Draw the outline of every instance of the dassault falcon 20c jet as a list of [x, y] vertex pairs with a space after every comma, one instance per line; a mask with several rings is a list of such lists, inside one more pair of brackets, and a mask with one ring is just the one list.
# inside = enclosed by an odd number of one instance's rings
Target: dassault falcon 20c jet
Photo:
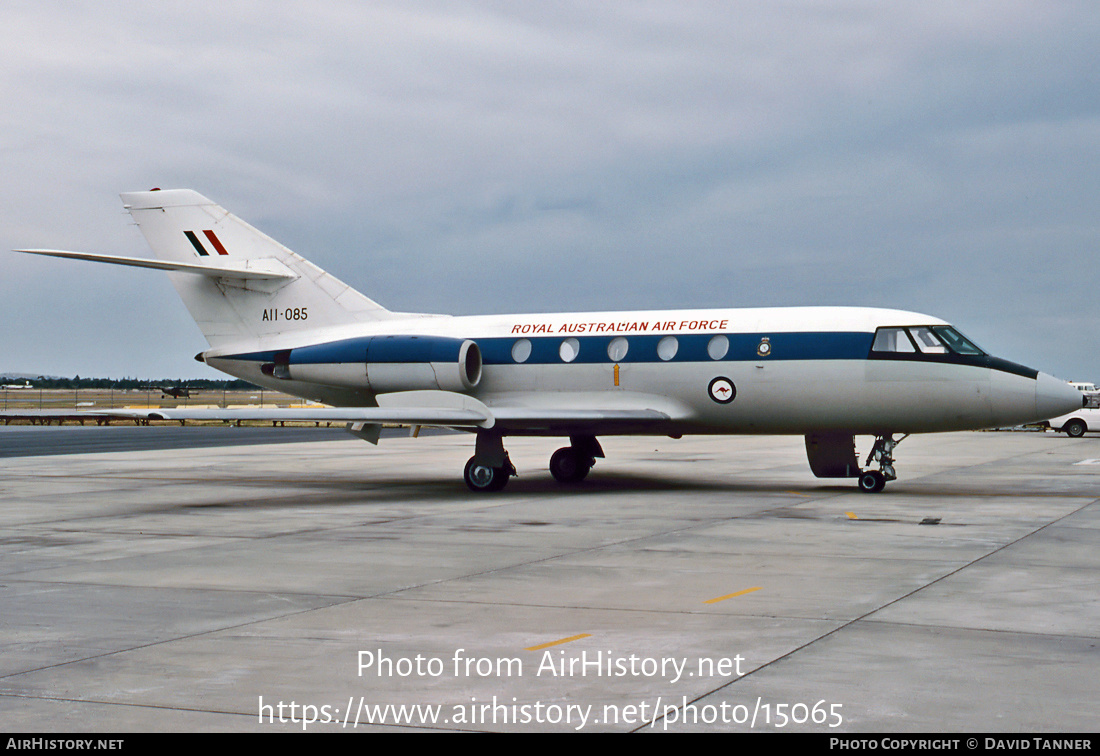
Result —
[[[20, 250], [26, 252], [164, 270], [210, 344], [196, 359], [246, 381], [329, 405], [302, 409], [162, 409], [130, 412], [158, 419], [236, 419], [340, 421], [359, 437], [376, 444], [383, 423], [450, 427], [474, 432], [477, 443], [463, 475], [470, 490], [499, 491], [516, 472], [503, 445], [506, 435], [565, 436], [570, 442], [550, 457], [550, 473], [561, 482], [580, 482], [603, 452], [599, 435], [788, 434], [804, 435], [810, 469], [820, 478], [856, 478], [861, 491], [876, 492], [894, 478], [895, 435], [1016, 425], [1064, 414], [1082, 405], [1081, 393], [1066, 383], [1032, 369], [988, 355], [948, 323], [927, 315], [887, 309], [820, 307], [573, 313], [458, 317], [391, 312], [191, 190], [155, 190], [120, 195], [158, 259], [48, 250]], [[856, 455], [854, 435], [874, 436], [872, 450], [863, 466]]]

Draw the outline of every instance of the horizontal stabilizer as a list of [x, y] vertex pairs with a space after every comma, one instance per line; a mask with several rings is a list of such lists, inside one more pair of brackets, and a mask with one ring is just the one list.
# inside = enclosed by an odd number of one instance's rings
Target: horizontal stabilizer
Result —
[[25, 249], [18, 252], [154, 269], [163, 271], [193, 273], [210, 277], [237, 280], [295, 280], [298, 276], [283, 264], [274, 259], [251, 259], [242, 264], [226, 262], [218, 266], [160, 260], [58, 250], [35, 250]]

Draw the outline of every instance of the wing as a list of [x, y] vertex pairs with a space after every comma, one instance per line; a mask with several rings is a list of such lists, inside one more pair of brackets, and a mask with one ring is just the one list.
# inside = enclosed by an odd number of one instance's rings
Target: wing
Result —
[[110, 410], [99, 410], [96, 414], [158, 420], [273, 421], [337, 422], [372, 425], [390, 424], [479, 429], [495, 428], [506, 434], [549, 435], [632, 433], [650, 430], [681, 414], [673, 408], [661, 406], [660, 398], [622, 397], [617, 400], [606, 396], [555, 394], [520, 395], [510, 402], [489, 406], [474, 398], [453, 392], [433, 391], [412, 391], [378, 396], [384, 406], [368, 407], [341, 407], [237, 408], [219, 409], [165, 408]]
[[482, 428], [498, 428], [503, 431], [544, 432], [553, 435], [591, 429], [606, 433], [625, 427], [653, 425], [670, 419], [669, 415], [657, 410], [599, 410], [502, 408], [487, 413], [472, 409], [452, 409], [432, 407], [319, 407], [315, 408], [252, 408], [206, 409], [172, 408], [102, 410], [85, 413], [89, 415], [159, 420], [332, 422]]
[[474, 409], [458, 409], [431, 407], [370, 407], [258, 408], [203, 409], [171, 408], [110, 410], [97, 410], [97, 415], [158, 420], [271, 421], [342, 422], [348, 423], [391, 424], [460, 427], [492, 427], [492, 416]]

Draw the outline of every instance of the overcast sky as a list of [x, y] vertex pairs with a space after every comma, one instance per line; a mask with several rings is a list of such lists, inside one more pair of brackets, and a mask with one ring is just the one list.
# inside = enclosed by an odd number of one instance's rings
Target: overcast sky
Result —
[[0, 31], [0, 157], [1, 371], [90, 376], [221, 377], [191, 357], [207, 346], [163, 273], [20, 255], [10, 248], [47, 247], [140, 256], [151, 253], [123, 210], [117, 193], [155, 187], [195, 189], [391, 309], [464, 314], [535, 311], [851, 304], [916, 310], [951, 321], [990, 352], [1072, 380], [1100, 379], [1100, 6], [1093, 2], [878, 2], [328, 2], [5, 2]]

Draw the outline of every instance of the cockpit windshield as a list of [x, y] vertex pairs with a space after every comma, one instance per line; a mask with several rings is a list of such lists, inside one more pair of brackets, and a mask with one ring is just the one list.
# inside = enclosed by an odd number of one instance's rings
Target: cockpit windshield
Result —
[[909, 327], [885, 327], [877, 329], [871, 352], [880, 354], [941, 355], [952, 354], [970, 356], [979, 356], [985, 353], [951, 326], [911, 326]]
[[933, 326], [932, 330], [944, 340], [951, 351], [957, 354], [968, 355], [981, 355], [986, 354], [978, 346], [969, 340], [951, 326]]
[[936, 363], [992, 369], [1034, 379], [1039, 374], [1035, 370], [988, 354], [950, 325], [902, 326], [887, 326], [876, 329], [867, 359], [875, 361], [913, 362]]

